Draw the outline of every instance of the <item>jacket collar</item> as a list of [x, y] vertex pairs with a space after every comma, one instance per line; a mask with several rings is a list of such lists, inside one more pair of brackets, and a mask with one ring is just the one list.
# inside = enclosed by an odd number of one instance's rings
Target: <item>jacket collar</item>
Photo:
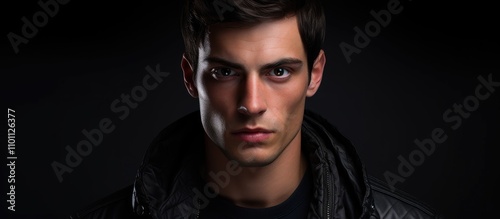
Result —
[[[151, 144], [137, 173], [134, 185], [133, 203], [134, 211], [140, 215], [148, 213], [154, 218], [196, 218], [200, 204], [197, 200], [203, 195], [197, 188], [204, 183], [199, 176], [199, 167], [203, 158], [203, 128], [201, 124], [200, 113], [196, 111], [178, 120], [161, 131]], [[368, 218], [373, 210], [373, 199], [364, 168], [351, 142], [343, 136], [329, 123], [318, 115], [306, 110], [302, 127], [302, 143], [303, 151], [309, 159], [313, 177], [314, 189], [310, 218]]]

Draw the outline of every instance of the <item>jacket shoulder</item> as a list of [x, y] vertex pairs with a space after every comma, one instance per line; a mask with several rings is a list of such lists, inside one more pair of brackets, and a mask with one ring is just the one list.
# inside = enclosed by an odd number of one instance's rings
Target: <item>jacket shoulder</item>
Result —
[[404, 192], [399, 190], [393, 191], [383, 182], [381, 180], [371, 176], [368, 177], [372, 191], [374, 200], [375, 208], [380, 218], [387, 219], [396, 219], [400, 218], [417, 219], [442, 219], [442, 217], [434, 210], [427, 205], [419, 201], [414, 197]]
[[70, 219], [144, 219], [149, 217], [142, 216], [144, 217], [139, 216], [133, 212], [132, 205], [132, 199], [133, 185], [130, 185], [115, 192], [109, 195], [104, 198], [93, 203], [89, 205], [84, 209], [77, 212], [70, 216]]

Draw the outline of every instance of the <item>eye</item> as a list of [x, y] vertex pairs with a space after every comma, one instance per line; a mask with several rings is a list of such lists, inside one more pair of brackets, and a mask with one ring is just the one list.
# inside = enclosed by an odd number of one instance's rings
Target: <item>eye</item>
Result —
[[210, 70], [211, 76], [218, 80], [226, 78], [233, 76], [237, 76], [237, 73], [233, 70], [229, 68], [213, 68]]
[[285, 78], [289, 76], [290, 74], [290, 73], [287, 69], [283, 68], [276, 68], [272, 70], [269, 74], [272, 76], [279, 78]]

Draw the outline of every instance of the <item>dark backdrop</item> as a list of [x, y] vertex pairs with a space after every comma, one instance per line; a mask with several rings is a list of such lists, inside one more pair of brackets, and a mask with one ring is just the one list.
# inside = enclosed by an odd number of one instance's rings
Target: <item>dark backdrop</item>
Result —
[[[16, 111], [16, 212], [7, 211], [7, 142], [2, 145], [2, 218], [62, 218], [96, 200], [133, 182], [136, 170], [149, 143], [161, 129], [181, 116], [196, 109], [198, 103], [187, 94], [183, 85], [179, 64], [183, 49], [178, 18], [181, 4], [176, 1], [137, 1], [131, 2], [71, 1], [62, 6], [44, 23], [40, 16], [38, 32], [24, 44], [20, 44], [16, 54], [8, 38], [9, 31], [22, 37], [23, 17], [30, 19], [42, 10], [36, 1], [19, 1], [2, 5], [1, 48], [2, 103], [5, 117], [8, 106]], [[354, 46], [355, 26], [362, 29], [374, 19], [369, 11], [386, 10], [389, 0], [367, 1], [330, 1], [325, 6], [328, 26], [325, 47], [327, 62], [323, 83], [317, 95], [308, 100], [307, 107], [323, 115], [354, 143], [369, 173], [385, 181], [384, 173], [391, 172], [397, 175], [401, 157], [406, 160], [417, 155], [415, 140], [431, 138], [434, 128], [442, 128], [447, 140], [435, 145], [435, 151], [415, 162], [419, 162], [412, 172], [404, 177], [405, 181], [395, 185], [429, 204], [450, 218], [481, 218], [494, 211], [497, 204], [495, 191], [498, 173], [494, 167], [498, 162], [493, 148], [499, 145], [500, 87], [484, 100], [474, 102], [475, 89], [480, 83], [478, 76], [500, 82], [498, 71], [498, 37], [494, 32], [498, 27], [494, 6], [488, 3], [447, 1], [401, 0], [401, 12], [391, 16], [391, 21], [370, 39], [359, 54], [352, 54], [349, 64], [339, 45], [343, 42]], [[85, 138], [83, 130], [90, 131], [99, 127], [100, 120], [110, 118], [115, 129], [103, 137], [99, 145], [59, 182], [51, 166], [53, 162], [65, 163], [66, 146], [73, 148]], [[155, 71], [158, 64], [160, 71], [171, 73], [154, 89], [150, 90], [128, 115], [113, 112], [110, 105], [122, 95], [140, 91], [143, 78], [148, 74], [147, 65]], [[443, 119], [443, 113], [465, 100], [472, 112], [458, 124]]]

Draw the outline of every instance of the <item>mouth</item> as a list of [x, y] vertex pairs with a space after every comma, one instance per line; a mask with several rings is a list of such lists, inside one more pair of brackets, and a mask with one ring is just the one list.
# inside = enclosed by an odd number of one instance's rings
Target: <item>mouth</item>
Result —
[[273, 131], [261, 128], [244, 128], [233, 132], [231, 134], [236, 137], [242, 140], [243, 141], [251, 143], [259, 143], [269, 139], [274, 132]]

